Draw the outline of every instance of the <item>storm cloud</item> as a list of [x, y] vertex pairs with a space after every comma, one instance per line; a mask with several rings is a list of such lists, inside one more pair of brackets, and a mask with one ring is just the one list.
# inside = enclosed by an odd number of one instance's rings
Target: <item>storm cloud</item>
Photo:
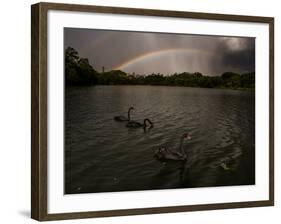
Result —
[[69, 28], [64, 28], [64, 48], [70, 46], [76, 49], [79, 53], [80, 57], [88, 58], [90, 63], [96, 70], [101, 71], [103, 66], [106, 70], [119, 69], [129, 73], [142, 74], [160, 73], [165, 74], [172, 74], [182, 72], [200, 72], [207, 75], [218, 75], [228, 71], [242, 73], [255, 71], [255, 38], [247, 37], [232, 37], [212, 36], [162, 33], [149, 33], [143, 32], [121, 31]]

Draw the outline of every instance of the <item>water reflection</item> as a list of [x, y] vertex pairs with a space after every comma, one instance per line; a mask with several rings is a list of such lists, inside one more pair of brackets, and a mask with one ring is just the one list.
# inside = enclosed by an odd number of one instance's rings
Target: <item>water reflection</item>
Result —
[[[65, 114], [65, 193], [78, 193], [137, 190], [218, 186], [255, 184], [255, 95], [252, 91], [223, 90], [180, 87], [132, 86], [97, 86], [95, 87], [72, 87], [66, 89]], [[162, 145], [172, 149], [178, 146], [179, 136], [186, 132], [192, 133], [192, 139], [184, 144], [184, 149], [188, 156], [187, 162], [167, 162], [163, 164], [153, 158], [154, 151]], [[141, 121], [145, 118], [151, 119], [154, 124], [153, 129], [127, 129], [124, 122], [115, 122], [112, 117], [125, 114], [129, 106], [134, 106], [135, 110], [131, 114], [133, 120]]]

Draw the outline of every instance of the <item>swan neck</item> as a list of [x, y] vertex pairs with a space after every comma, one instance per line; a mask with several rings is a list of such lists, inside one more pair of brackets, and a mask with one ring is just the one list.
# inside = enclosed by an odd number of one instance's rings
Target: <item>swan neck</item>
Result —
[[144, 119], [144, 127], [148, 126], [146, 125], [147, 119]]
[[130, 117], [131, 107], [128, 111], [128, 119], [130, 122]]
[[179, 148], [180, 152], [184, 155], [186, 155], [186, 153], [183, 147], [184, 137], [181, 137], [180, 142]]
[[147, 125], [146, 122], [147, 122], [151, 125], [149, 126], [153, 126], [153, 123], [148, 119], [144, 119], [144, 127], [148, 126]]

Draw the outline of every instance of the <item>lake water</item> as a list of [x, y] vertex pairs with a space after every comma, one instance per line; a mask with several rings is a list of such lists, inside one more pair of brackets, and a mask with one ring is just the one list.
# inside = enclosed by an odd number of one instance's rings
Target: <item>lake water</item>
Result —
[[[65, 94], [65, 194], [78, 193], [103, 192], [179, 188], [245, 185], [255, 184], [255, 91], [246, 91], [222, 89], [152, 86], [94, 86], [92, 87], [66, 87]], [[188, 156], [187, 162], [159, 162], [153, 156], [155, 151], [161, 146], [166, 146], [172, 148], [178, 148], [181, 135], [186, 132], [191, 132], [192, 140], [185, 141], [184, 148]], [[131, 130], [126, 127], [126, 123], [116, 122], [112, 117], [120, 115], [126, 116], [129, 106], [134, 106], [135, 110], [131, 114], [133, 120], [141, 121], [145, 118], [151, 119], [155, 127], [145, 132], [143, 129]]]

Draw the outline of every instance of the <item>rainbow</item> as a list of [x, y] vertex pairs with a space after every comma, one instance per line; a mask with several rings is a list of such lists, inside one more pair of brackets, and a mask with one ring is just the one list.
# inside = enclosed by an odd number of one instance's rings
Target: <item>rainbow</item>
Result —
[[167, 49], [163, 49], [161, 50], [148, 52], [137, 56], [114, 67], [113, 70], [121, 70], [126, 68], [137, 63], [141, 62], [146, 60], [155, 58], [160, 57], [166, 54], [169, 54], [174, 53], [172, 54], [179, 53], [194, 53], [209, 54], [208, 52], [196, 49], [188, 48], [171, 48]]

